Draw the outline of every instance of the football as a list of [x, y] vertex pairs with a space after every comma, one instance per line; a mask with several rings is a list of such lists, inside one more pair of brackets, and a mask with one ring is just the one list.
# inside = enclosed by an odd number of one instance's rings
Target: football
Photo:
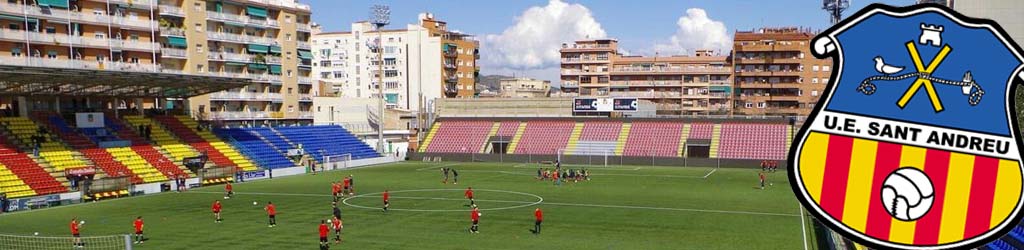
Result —
[[83, 220], [79, 222], [80, 225], [84, 225], [86, 222]]
[[253, 203], [254, 206], [258, 205], [258, 204], [255, 200]]

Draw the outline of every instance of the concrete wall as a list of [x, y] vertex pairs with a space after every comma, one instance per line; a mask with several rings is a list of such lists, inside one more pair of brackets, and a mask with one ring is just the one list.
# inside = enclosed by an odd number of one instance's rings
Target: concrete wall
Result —
[[[693, 167], [714, 167], [737, 168], [760, 168], [760, 160], [725, 159], [715, 158], [677, 158], [655, 157], [640, 157], [610, 156], [606, 158], [602, 156], [562, 156], [561, 160], [563, 164], [586, 165], [601, 166], [606, 165], [668, 166]], [[408, 161], [422, 161], [424, 157], [440, 157], [441, 161], [456, 162], [495, 162], [518, 163], [536, 163], [553, 162], [560, 158], [556, 155], [523, 155], [515, 154], [511, 155], [493, 154], [464, 154], [442, 153], [426, 153], [410, 152]], [[780, 161], [778, 166], [782, 169], [788, 169], [787, 162]]]

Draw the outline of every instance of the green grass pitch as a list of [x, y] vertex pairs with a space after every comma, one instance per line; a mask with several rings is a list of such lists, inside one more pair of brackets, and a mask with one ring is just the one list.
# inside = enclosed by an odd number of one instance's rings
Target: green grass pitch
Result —
[[[88, 222], [82, 229], [83, 236], [129, 234], [135, 216], [143, 216], [146, 223], [145, 233], [150, 240], [135, 249], [316, 249], [318, 245], [317, 225], [331, 214], [330, 181], [339, 181], [343, 176], [354, 175], [357, 196], [347, 200], [348, 205], [341, 205], [345, 227], [341, 244], [332, 244], [332, 249], [778, 249], [803, 249], [804, 240], [799, 207], [784, 172], [770, 173], [768, 178], [774, 185], [762, 190], [758, 188], [756, 169], [673, 167], [591, 167], [592, 181], [558, 185], [533, 179], [539, 165], [523, 165], [488, 163], [429, 163], [407, 162], [313, 175], [306, 175], [235, 184], [235, 198], [224, 200], [223, 224], [215, 224], [210, 209], [213, 200], [223, 199], [223, 186], [215, 186], [193, 189], [183, 193], [167, 193], [0, 215], [0, 233], [21, 235], [70, 236], [67, 224], [74, 215]], [[479, 234], [468, 234], [470, 223], [468, 203], [462, 196], [467, 185], [474, 187], [482, 215]], [[278, 226], [270, 229], [262, 205], [271, 200], [278, 208]], [[458, 184], [442, 184], [440, 168], [444, 166], [455, 168], [461, 173]], [[535, 236], [528, 231], [533, 228], [533, 210], [538, 207], [546, 214], [541, 235]], [[380, 191], [391, 189], [391, 213], [382, 214]]]

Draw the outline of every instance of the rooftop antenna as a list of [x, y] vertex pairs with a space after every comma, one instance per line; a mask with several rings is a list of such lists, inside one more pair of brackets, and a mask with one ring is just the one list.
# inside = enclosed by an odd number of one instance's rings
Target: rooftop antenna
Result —
[[822, 9], [826, 11], [829, 15], [831, 20], [830, 24], [834, 25], [841, 21], [842, 17], [842, 13], [849, 8], [851, 0], [823, 0], [823, 5]]

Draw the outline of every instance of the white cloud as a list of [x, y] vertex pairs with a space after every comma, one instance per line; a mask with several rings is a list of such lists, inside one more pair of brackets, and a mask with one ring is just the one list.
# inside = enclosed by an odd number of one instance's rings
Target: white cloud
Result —
[[580, 4], [570, 4], [557, 0], [551, 0], [547, 5], [531, 7], [518, 16], [515, 24], [507, 28], [500, 34], [491, 34], [483, 36], [481, 43], [481, 60], [482, 68], [492, 73], [517, 72], [543, 72], [543, 76], [538, 75], [530, 77], [547, 79], [557, 82], [558, 77], [557, 70], [551, 69], [559, 67], [560, 59], [559, 51], [561, 43], [570, 43], [578, 39], [606, 37], [606, 33], [599, 23], [595, 20], [588, 8]]
[[686, 15], [680, 17], [677, 22], [678, 29], [669, 39], [668, 43], [659, 43], [654, 46], [654, 50], [662, 55], [691, 54], [697, 49], [711, 49], [720, 53], [728, 53], [732, 45], [732, 40], [724, 23], [710, 18], [704, 9], [696, 8], [691, 8], [686, 10]]

